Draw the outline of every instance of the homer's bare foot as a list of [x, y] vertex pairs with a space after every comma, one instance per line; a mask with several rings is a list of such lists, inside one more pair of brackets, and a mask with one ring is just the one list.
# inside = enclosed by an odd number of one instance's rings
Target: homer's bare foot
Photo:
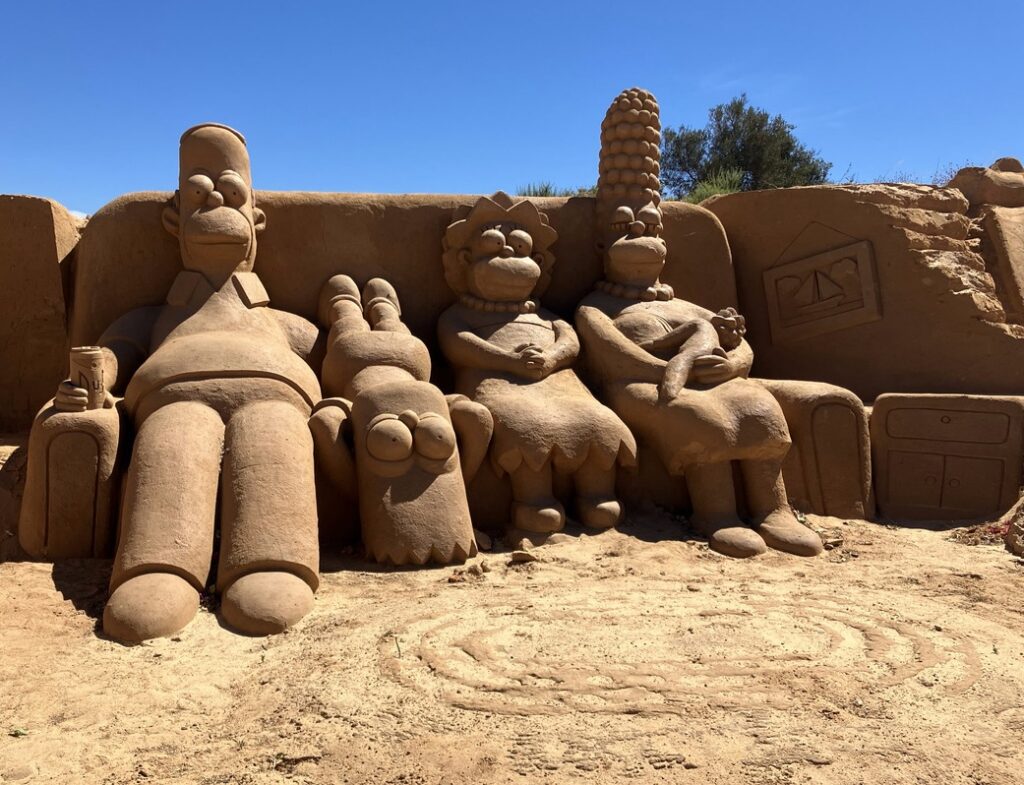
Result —
[[564, 527], [565, 519], [564, 509], [561, 504], [554, 500], [549, 503], [537, 506], [520, 503], [514, 503], [513, 523], [516, 528], [531, 532], [548, 533], [559, 531]]
[[695, 519], [692, 521], [698, 530], [708, 538], [710, 548], [719, 553], [736, 558], [748, 558], [765, 553], [767, 549], [765, 541], [758, 533], [738, 520], [729, 518], [721, 520], [705, 521]]
[[287, 572], [267, 571], [252, 573], [238, 578], [223, 593], [221, 603], [221, 615], [225, 623], [237, 631], [252, 635], [268, 635], [282, 632], [302, 619], [312, 608], [314, 600], [313, 590], [306, 582], [297, 576]]
[[154, 638], [169, 636], [182, 629], [194, 618], [199, 606], [199, 593], [192, 585], [178, 575], [158, 572], [139, 575], [124, 582], [113, 591], [105, 607], [103, 617], [103, 630], [111, 638], [128, 643], [135, 643]]
[[820, 538], [814, 531], [799, 522], [793, 512], [787, 508], [781, 508], [769, 514], [756, 528], [766, 544], [773, 549], [801, 556], [815, 556], [823, 552], [824, 548]]
[[580, 497], [577, 501], [578, 512], [581, 522], [588, 527], [598, 529], [608, 529], [617, 526], [621, 521], [623, 513], [622, 505], [615, 498], [607, 499], [586, 498]]

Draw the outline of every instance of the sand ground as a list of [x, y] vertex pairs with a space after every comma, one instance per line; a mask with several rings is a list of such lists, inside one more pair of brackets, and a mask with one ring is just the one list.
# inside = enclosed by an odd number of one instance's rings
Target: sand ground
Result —
[[512, 565], [508, 552], [483, 554], [471, 562], [482, 568], [384, 572], [351, 557], [328, 562], [314, 612], [295, 630], [271, 639], [233, 635], [206, 609], [180, 636], [133, 647], [120, 646], [97, 633], [109, 567], [103, 562], [0, 564], [0, 781], [67, 783], [391, 783], [405, 785], [524, 782], [747, 783], [903, 783], [1005, 785], [1024, 781], [1024, 564], [996, 545], [969, 546], [937, 531], [811, 518], [844, 544], [811, 561], [775, 554], [748, 562], [720, 558], [668, 516], [634, 519], [619, 532], [575, 536], [531, 551], [539, 561]]

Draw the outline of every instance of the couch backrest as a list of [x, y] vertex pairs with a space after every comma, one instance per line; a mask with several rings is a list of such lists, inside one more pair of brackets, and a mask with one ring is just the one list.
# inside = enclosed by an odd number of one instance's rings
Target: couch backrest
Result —
[[[314, 319], [321, 285], [333, 274], [348, 273], [360, 284], [378, 275], [391, 281], [401, 297], [404, 320], [434, 350], [437, 317], [456, 298], [445, 282], [441, 261], [442, 237], [456, 207], [473, 204], [478, 197], [451, 195], [379, 195], [296, 192], [257, 192], [256, 203], [267, 213], [267, 228], [261, 232], [255, 269], [269, 291], [272, 306]], [[114, 319], [134, 307], [162, 303], [180, 265], [176, 240], [163, 229], [160, 213], [171, 195], [165, 191], [125, 194], [93, 215], [84, 231], [76, 257], [70, 334], [73, 345], [91, 344]], [[725, 233], [715, 215], [697, 206], [665, 202], [665, 236], [669, 250], [665, 280], [676, 288], [679, 295], [714, 309], [736, 304], [735, 278]], [[535, 198], [559, 234], [552, 284], [542, 302], [566, 318], [601, 276], [601, 261], [594, 249], [594, 202], [593, 198]]]

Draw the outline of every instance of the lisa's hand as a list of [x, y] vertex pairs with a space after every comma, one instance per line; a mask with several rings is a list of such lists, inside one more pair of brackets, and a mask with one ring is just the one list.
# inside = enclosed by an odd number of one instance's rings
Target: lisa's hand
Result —
[[65, 380], [59, 386], [56, 393], [54, 401], [54, 406], [58, 411], [67, 412], [83, 412], [87, 410], [88, 406], [88, 394], [86, 389], [73, 384], [70, 380]]
[[709, 385], [715, 385], [723, 383], [740, 375], [740, 368], [731, 358], [714, 355], [706, 355], [696, 358], [691, 372], [694, 380], [699, 383]]

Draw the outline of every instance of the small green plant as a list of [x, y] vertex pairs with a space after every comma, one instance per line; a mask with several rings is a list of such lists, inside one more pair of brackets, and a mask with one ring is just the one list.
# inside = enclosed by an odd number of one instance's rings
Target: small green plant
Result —
[[540, 181], [536, 183], [529, 183], [516, 189], [516, 195], [530, 197], [558, 197], [591, 196], [596, 195], [596, 186], [569, 188], [559, 187], [548, 181]]
[[690, 203], [697, 204], [712, 196], [733, 193], [743, 190], [745, 174], [743, 170], [737, 169], [726, 169], [715, 172], [708, 179], [698, 182], [691, 192], [685, 196], [685, 201]]

